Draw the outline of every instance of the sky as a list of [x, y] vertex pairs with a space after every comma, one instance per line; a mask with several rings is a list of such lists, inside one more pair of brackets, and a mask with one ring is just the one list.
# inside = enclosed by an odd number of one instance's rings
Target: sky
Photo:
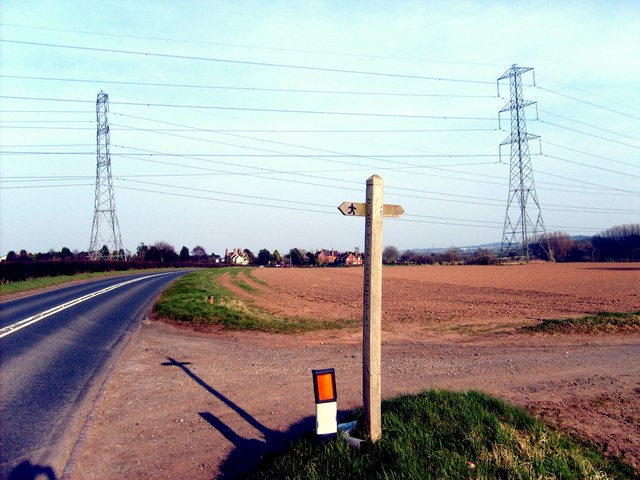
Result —
[[[177, 249], [202, 245], [209, 254], [235, 248], [287, 252], [292, 248], [351, 250], [364, 247], [364, 219], [342, 216], [336, 207], [345, 201], [364, 202], [367, 177], [377, 174], [384, 179], [384, 203], [402, 205], [405, 215], [384, 221], [384, 244], [403, 249], [462, 247], [502, 241], [509, 188], [510, 145], [499, 146], [511, 136], [510, 111], [499, 113], [510, 101], [510, 80], [496, 81], [514, 65], [533, 69], [522, 73], [522, 96], [533, 103], [525, 109], [526, 131], [534, 137], [528, 143], [536, 193], [546, 231], [590, 236], [616, 225], [640, 223], [640, 3], [636, 1], [333, 1], [158, 1], [104, 2], [65, 0], [3, 0], [0, 6], [0, 256], [9, 251], [87, 250], [90, 244], [96, 191], [96, 100], [99, 92], [108, 93], [111, 166], [116, 213], [124, 247], [134, 253], [140, 243], [168, 242]], [[530, 200], [527, 211], [538, 215]]]

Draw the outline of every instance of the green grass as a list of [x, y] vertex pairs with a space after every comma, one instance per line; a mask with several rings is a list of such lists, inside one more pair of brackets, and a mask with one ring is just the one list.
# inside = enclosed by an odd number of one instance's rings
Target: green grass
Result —
[[[325, 329], [335, 329], [354, 325], [354, 321], [325, 321], [296, 317], [280, 317], [272, 315], [252, 304], [238, 298], [221, 284], [220, 279], [221, 275], [230, 274], [232, 283], [251, 292], [259, 290], [237, 277], [248, 269], [230, 268], [217, 268], [198, 271], [184, 276], [179, 279], [162, 294], [154, 307], [155, 314], [175, 321], [188, 322], [194, 325], [219, 325], [225, 328], [235, 330], [255, 330], [282, 333], [292, 333]], [[211, 295], [214, 300], [212, 305], [208, 300]]]
[[256, 293], [261, 291], [261, 290], [249, 284], [243, 280], [238, 278], [240, 273], [242, 273], [244, 277], [249, 278], [253, 281], [258, 280], [250, 274], [252, 269], [248, 268], [234, 268], [229, 272], [232, 278], [232, 283], [242, 289], [250, 293]]
[[[476, 479], [637, 479], [632, 467], [617, 460], [607, 460], [592, 446], [581, 444], [547, 428], [524, 410], [479, 392], [461, 393], [435, 390], [384, 401], [382, 405], [383, 438], [375, 444], [359, 450], [352, 449], [341, 438], [318, 444], [311, 434], [297, 441], [283, 455], [267, 457], [251, 478], [263, 479]], [[354, 412], [358, 425], [352, 435], [358, 438], [365, 438], [361, 428], [362, 412]]]
[[578, 318], [556, 319], [542, 321], [539, 325], [523, 327], [522, 331], [550, 333], [556, 334], [561, 333], [613, 333], [636, 332], [640, 332], [640, 311], [627, 313], [600, 312], [594, 315]]
[[69, 275], [64, 275], [52, 277], [44, 277], [34, 278], [23, 281], [13, 282], [0, 285], [0, 296], [4, 295], [27, 292], [50, 287], [58, 286], [77, 281], [94, 279], [104, 277], [136, 274], [141, 273], [152, 273], [158, 271], [169, 271], [165, 269], [160, 270], [156, 269], [151, 269], [149, 270], [134, 270], [88, 273]]
[[244, 269], [244, 274], [253, 281], [253, 282], [263, 286], [269, 286], [268, 282], [258, 278], [253, 275], [253, 268], [247, 268], [249, 269]]

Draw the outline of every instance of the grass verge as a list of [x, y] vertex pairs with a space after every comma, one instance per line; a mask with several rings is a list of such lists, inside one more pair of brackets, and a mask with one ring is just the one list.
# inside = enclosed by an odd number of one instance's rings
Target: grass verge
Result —
[[[284, 455], [267, 457], [250, 478], [261, 479], [326, 479], [349, 478], [384, 479], [579, 479], [628, 479], [637, 478], [632, 466], [617, 460], [608, 460], [594, 447], [576, 442], [548, 428], [525, 411], [483, 393], [474, 391], [466, 393], [432, 390], [416, 395], [400, 397], [382, 402], [383, 439], [365, 449], [354, 450], [339, 438], [319, 445], [312, 434], [296, 441]], [[362, 412], [354, 412], [359, 424], [352, 436], [362, 439]]]
[[577, 318], [560, 319], [544, 320], [541, 324], [532, 326], [523, 327], [521, 331], [550, 333], [554, 334], [565, 333], [617, 333], [640, 332], [640, 311], [628, 313], [600, 312], [594, 315]]
[[28, 292], [40, 289], [63, 285], [68, 283], [105, 277], [130, 275], [142, 273], [154, 273], [160, 271], [168, 271], [168, 269], [150, 269], [146, 270], [134, 270], [86, 273], [71, 275], [64, 275], [52, 277], [42, 277], [34, 278], [23, 281], [13, 282], [0, 285], [0, 296], [5, 295]]
[[[316, 330], [341, 328], [354, 325], [354, 321], [324, 321], [298, 317], [278, 317], [268, 313], [256, 306], [238, 299], [220, 283], [221, 275], [230, 274], [235, 285], [253, 292], [259, 290], [236, 277], [245, 269], [229, 268], [217, 268], [198, 271], [181, 277], [161, 295], [154, 308], [154, 312], [158, 315], [175, 321], [188, 322], [194, 325], [218, 325], [235, 330], [254, 330], [279, 333], [293, 333]], [[209, 299], [213, 296], [213, 304]]]

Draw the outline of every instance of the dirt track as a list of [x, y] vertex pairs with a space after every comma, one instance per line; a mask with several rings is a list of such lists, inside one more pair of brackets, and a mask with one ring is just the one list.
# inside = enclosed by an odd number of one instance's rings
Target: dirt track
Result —
[[[627, 311], [640, 310], [640, 264], [582, 265], [536, 265], [505, 267], [432, 267], [386, 268], [384, 274], [383, 395], [390, 396], [428, 388], [481, 389], [521, 405], [569, 431], [592, 440], [609, 453], [620, 454], [640, 468], [640, 334], [593, 336], [557, 336], [514, 333], [517, 327], [545, 318], [580, 315], [602, 310]], [[265, 451], [276, 450], [298, 435], [313, 428], [314, 408], [310, 369], [330, 367], [336, 368], [340, 411], [361, 406], [361, 332], [357, 329], [289, 336], [250, 333], [196, 332], [157, 321], [145, 321], [118, 363], [95, 410], [86, 441], [75, 457], [73, 479], [138, 478], [231, 478], [250, 469]], [[270, 311], [318, 318], [360, 318], [362, 271], [357, 269], [255, 269], [253, 275], [269, 283], [250, 299]]]

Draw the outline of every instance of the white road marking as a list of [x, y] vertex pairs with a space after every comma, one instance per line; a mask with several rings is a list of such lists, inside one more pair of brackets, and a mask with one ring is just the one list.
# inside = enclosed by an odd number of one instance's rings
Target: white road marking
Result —
[[45, 311], [22, 320], [0, 329], [0, 338], [7, 336], [19, 330], [37, 322], [47, 317], [59, 312], [90, 299], [124, 286], [143, 280], [163, 275], [170, 274], [168, 272], [137, 278], [123, 282], [86, 295], [57, 306]]

